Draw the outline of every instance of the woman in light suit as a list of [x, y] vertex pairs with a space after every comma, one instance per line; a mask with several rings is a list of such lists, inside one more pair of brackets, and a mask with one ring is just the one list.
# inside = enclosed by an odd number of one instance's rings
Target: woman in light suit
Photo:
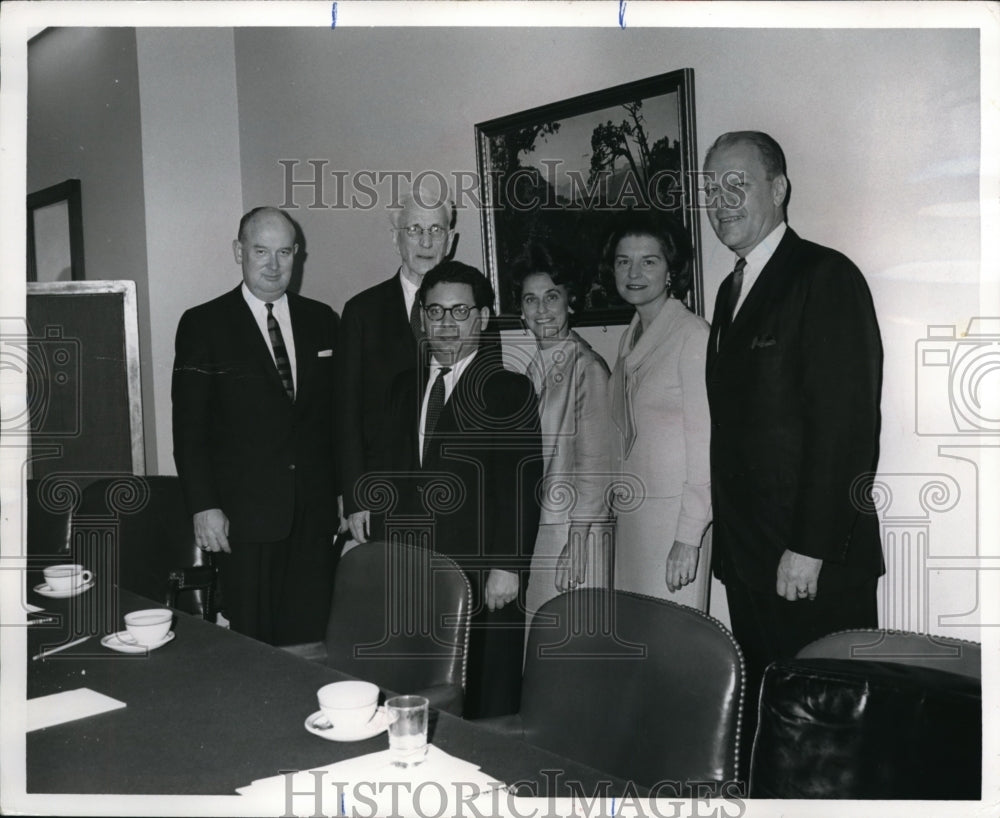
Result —
[[581, 303], [584, 289], [573, 262], [556, 248], [531, 241], [513, 263], [511, 276], [516, 304], [520, 305], [525, 326], [531, 331], [535, 342], [527, 372], [538, 392], [545, 467], [541, 504], [541, 522], [536, 540], [526, 598], [528, 626], [539, 607], [562, 591], [584, 585], [607, 586], [611, 544], [607, 490], [609, 480], [607, 387], [609, 372], [606, 362], [569, 326]]
[[667, 215], [653, 211], [629, 212], [609, 237], [604, 248], [603, 268], [623, 300], [635, 307], [635, 314], [623, 335], [608, 389], [613, 423], [612, 466], [620, 480], [615, 489], [615, 587], [658, 597], [706, 610], [711, 556], [702, 552], [702, 542], [711, 518], [709, 463], [710, 424], [705, 381], [705, 363], [709, 325], [689, 311], [683, 302], [691, 283], [691, 249], [685, 229]]

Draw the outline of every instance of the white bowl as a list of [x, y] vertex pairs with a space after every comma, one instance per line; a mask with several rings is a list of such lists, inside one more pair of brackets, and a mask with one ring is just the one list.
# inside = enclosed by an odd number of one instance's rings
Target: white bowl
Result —
[[125, 615], [125, 625], [129, 636], [141, 645], [152, 645], [161, 642], [169, 632], [173, 617], [172, 611], [168, 609], [145, 609], [131, 612]]
[[380, 690], [378, 686], [368, 682], [352, 680], [327, 684], [317, 691], [317, 697], [320, 708], [329, 721], [337, 728], [356, 728], [369, 722], [376, 712]]

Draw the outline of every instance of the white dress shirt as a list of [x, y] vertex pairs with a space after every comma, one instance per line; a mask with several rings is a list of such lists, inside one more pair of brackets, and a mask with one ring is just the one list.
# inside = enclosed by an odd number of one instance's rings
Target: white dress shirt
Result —
[[419, 287], [420, 286], [409, 281], [403, 273], [402, 268], [399, 269], [398, 276], [402, 287], [407, 317], [411, 314], [414, 302], [416, 300]]
[[[431, 389], [441, 369], [447, 367], [432, 359], [429, 375], [422, 402], [419, 427], [419, 453], [421, 464], [423, 464], [423, 455], [427, 407]], [[450, 371], [444, 375], [445, 393], [445, 405], [449, 401], [454, 387], [461, 375], [478, 353], [474, 352], [450, 366]]]
[[783, 221], [773, 230], [745, 257], [746, 264], [744, 268], [742, 285], [738, 300], [733, 312], [734, 317], [745, 301], [749, 292], [758, 279], [761, 272], [774, 253], [787, 228], [787, 224]]
[[[281, 297], [273, 302], [272, 312], [280, 328], [290, 363], [293, 382], [293, 391], [297, 391], [297, 371], [295, 345], [287, 296], [283, 293]], [[256, 322], [266, 342], [267, 347], [274, 361], [274, 352], [267, 326], [267, 314], [266, 303], [258, 298], [252, 293], [244, 282], [241, 287], [242, 294], [253, 315]]]

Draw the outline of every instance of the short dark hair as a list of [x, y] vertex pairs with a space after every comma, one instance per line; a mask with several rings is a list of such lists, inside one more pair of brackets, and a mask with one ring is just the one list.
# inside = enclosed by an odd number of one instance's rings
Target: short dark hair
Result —
[[549, 275], [554, 284], [565, 286], [568, 297], [568, 305], [575, 311], [579, 311], [583, 305], [584, 282], [578, 271], [579, 265], [562, 246], [529, 239], [510, 266], [510, 285], [514, 303], [520, 304], [524, 280], [532, 274], [544, 273]]
[[738, 144], [750, 144], [757, 149], [768, 180], [773, 179], [779, 175], [787, 175], [785, 156], [779, 144], [768, 134], [758, 131], [735, 131], [722, 134], [715, 140], [706, 153], [705, 164], [707, 165], [716, 150], [729, 147]]
[[692, 250], [687, 231], [682, 224], [668, 214], [654, 209], [626, 210], [611, 232], [604, 245], [600, 267], [603, 283], [609, 292], [615, 292], [614, 259], [618, 243], [626, 236], [648, 236], [657, 240], [666, 261], [670, 279], [669, 294], [683, 301], [690, 289], [692, 278]]
[[297, 236], [296, 224], [288, 214], [279, 208], [271, 206], [259, 206], [245, 213], [240, 219], [237, 236], [238, 241], [244, 242], [246, 230], [250, 222], [257, 216], [267, 213], [279, 215], [285, 219]]
[[478, 310], [486, 307], [493, 308], [494, 302], [494, 291], [491, 284], [481, 271], [476, 268], [461, 262], [447, 260], [440, 263], [425, 274], [421, 282], [418, 292], [419, 301], [421, 305], [425, 305], [427, 292], [437, 284], [448, 283], [467, 284], [472, 288], [474, 305]]

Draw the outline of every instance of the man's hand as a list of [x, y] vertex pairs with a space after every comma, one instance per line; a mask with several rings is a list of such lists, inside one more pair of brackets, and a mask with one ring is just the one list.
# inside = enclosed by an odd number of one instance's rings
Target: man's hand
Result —
[[809, 557], [786, 549], [780, 559], [777, 571], [776, 591], [778, 595], [790, 601], [795, 601], [807, 598], [811, 600], [816, 598], [818, 586], [818, 579], [822, 565], [822, 559]]
[[349, 524], [344, 515], [343, 496], [338, 494], [337, 499], [338, 523], [338, 535], [343, 533], [349, 530]]
[[353, 538], [360, 543], [367, 543], [370, 532], [370, 511], [366, 510], [362, 510], [349, 515], [348, 520], [349, 527]]
[[674, 541], [666, 561], [666, 584], [671, 593], [678, 591], [686, 585], [694, 581], [696, 575], [700, 552], [700, 548], [678, 541]]
[[517, 574], [505, 570], [493, 569], [488, 575], [485, 587], [485, 598], [489, 611], [499, 610], [516, 599], [519, 586], [519, 580]]
[[229, 520], [221, 509], [215, 508], [197, 512], [193, 516], [196, 544], [201, 549], [208, 552], [231, 552], [228, 540]]

